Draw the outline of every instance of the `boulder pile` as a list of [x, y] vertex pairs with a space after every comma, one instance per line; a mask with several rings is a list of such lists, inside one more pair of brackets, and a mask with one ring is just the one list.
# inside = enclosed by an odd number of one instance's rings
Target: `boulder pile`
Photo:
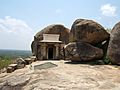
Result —
[[[105, 30], [103, 26], [102, 26], [98, 23], [92, 20], [82, 19], [77, 19], [73, 24], [70, 31], [65, 27], [62, 25], [57, 24], [51, 25], [50, 25], [46, 27], [35, 35], [34, 40], [31, 45], [33, 55], [34, 55], [38, 58], [36, 59], [40, 59], [41, 54], [39, 49], [36, 49], [36, 47], [39, 41], [43, 39], [43, 34], [60, 34], [60, 41], [62, 41], [65, 45], [63, 49], [59, 52], [63, 60], [64, 59], [68, 59], [72, 61], [86, 61], [101, 60], [106, 59], [106, 55], [108, 60], [109, 59], [113, 65], [114, 64], [120, 65], [120, 58], [119, 60], [120, 52], [120, 22], [115, 25], [110, 34], [109, 32], [108, 34], [107, 30]], [[109, 42], [110, 40], [110, 44]]]
[[17, 69], [21, 69], [25, 67], [26, 65], [30, 64], [36, 60], [36, 57], [31, 56], [30, 58], [24, 58], [26, 59], [21, 58], [17, 58], [15, 63], [13, 64], [11, 64], [8, 66], [6, 71], [8, 72], [6, 73], [11, 73]]
[[77, 19], [73, 24], [70, 32], [70, 36], [69, 40], [70, 42], [69, 44], [65, 46], [65, 54], [67, 55], [65, 55], [68, 60], [68, 58], [72, 61], [87, 61], [101, 59], [106, 55], [107, 46], [109, 42], [110, 35], [101, 25], [96, 22], [92, 20], [81, 19]]

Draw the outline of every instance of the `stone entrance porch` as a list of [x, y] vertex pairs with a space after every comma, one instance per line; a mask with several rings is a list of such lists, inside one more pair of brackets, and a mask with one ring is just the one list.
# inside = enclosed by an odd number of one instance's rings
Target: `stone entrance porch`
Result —
[[60, 57], [59, 52], [60, 54], [60, 50], [61, 44], [60, 43], [48, 42], [43, 42], [45, 43], [40, 43], [41, 47], [41, 55], [42, 57], [40, 58], [45, 60], [48, 59], [46, 60], [51, 59], [49, 60], [59, 59]]
[[62, 41], [59, 41], [59, 35], [57, 34], [43, 34], [43, 40], [39, 41], [38, 48], [37, 50], [39, 50], [38, 53], [39, 56], [37, 57], [41, 57], [38, 59], [43, 60], [51, 60], [60, 59], [60, 50], [62, 47]]

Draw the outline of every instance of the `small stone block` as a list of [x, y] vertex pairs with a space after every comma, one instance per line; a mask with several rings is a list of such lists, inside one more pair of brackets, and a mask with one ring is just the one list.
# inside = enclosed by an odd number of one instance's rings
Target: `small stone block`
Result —
[[26, 58], [28, 59], [25, 59], [26, 64], [31, 64], [33, 62], [30, 58]]
[[17, 69], [17, 64], [10, 64], [9, 67], [12, 67], [14, 70]]
[[12, 73], [14, 70], [12, 67], [7, 67], [7, 73]]

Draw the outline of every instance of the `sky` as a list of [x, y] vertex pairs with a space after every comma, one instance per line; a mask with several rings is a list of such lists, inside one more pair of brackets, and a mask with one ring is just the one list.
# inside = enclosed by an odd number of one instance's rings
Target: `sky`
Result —
[[31, 43], [33, 40], [34, 35], [39, 31], [45, 27], [52, 24], [62, 24], [66, 27], [70, 29], [73, 23], [76, 19], [80, 19], [80, 18], [93, 20], [101, 24], [103, 27], [112, 29], [114, 25], [120, 21], [120, 0], [0, 0], [0, 49], [9, 49], [26, 50], [30, 50], [31, 44]]

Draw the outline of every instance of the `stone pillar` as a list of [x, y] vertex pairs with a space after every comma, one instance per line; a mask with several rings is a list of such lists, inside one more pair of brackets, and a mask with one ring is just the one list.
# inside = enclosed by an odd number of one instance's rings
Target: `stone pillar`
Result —
[[65, 45], [66, 44], [60, 44], [60, 48], [63, 49]]
[[55, 59], [59, 59], [59, 44], [55, 44], [56, 50], [56, 52]]
[[46, 48], [47, 45], [44, 43], [41, 44], [41, 47], [42, 51], [41, 49], [42, 59], [47, 59]]
[[61, 52], [61, 57], [60, 58], [65, 60], [65, 47], [64, 49], [65, 44], [61, 43], [63, 44], [60, 44], [61, 48], [60, 46], [61, 49], [60, 54]]

